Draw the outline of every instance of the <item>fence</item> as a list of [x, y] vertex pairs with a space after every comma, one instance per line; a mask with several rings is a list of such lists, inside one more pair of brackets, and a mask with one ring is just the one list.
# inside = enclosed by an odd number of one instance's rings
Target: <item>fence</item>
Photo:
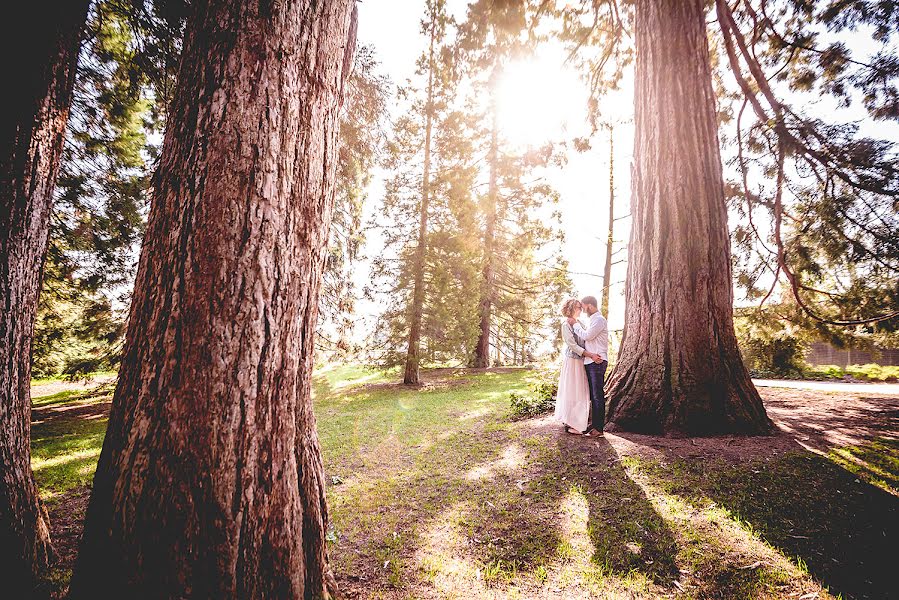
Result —
[[825, 342], [818, 342], [810, 345], [806, 360], [811, 365], [836, 365], [842, 367], [855, 364], [855, 365], [874, 363], [884, 366], [899, 366], [899, 349], [880, 349], [874, 352], [849, 348], [843, 349], [838, 349]]

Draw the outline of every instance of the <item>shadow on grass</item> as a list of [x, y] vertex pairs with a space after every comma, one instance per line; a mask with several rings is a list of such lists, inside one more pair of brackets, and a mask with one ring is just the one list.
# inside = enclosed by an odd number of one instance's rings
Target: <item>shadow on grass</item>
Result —
[[[641, 464], [641, 468], [661, 490], [684, 498], [696, 507], [713, 501], [725, 508], [736, 518], [748, 524], [756, 535], [807, 570], [834, 594], [842, 594], [843, 598], [885, 598], [893, 596], [896, 590], [896, 543], [899, 538], [899, 497], [864, 480], [861, 474], [848, 471], [846, 465], [863, 466], [839, 456], [849, 453], [856, 458], [863, 457], [878, 469], [879, 474], [890, 468], [890, 480], [895, 482], [899, 442], [882, 440], [862, 447], [831, 451], [829, 455], [814, 453], [801, 448], [770, 460], [736, 464], [719, 461], [700, 462], [682, 459], [671, 453], [666, 461]], [[706, 590], [706, 594], [714, 597], [714, 590]]]
[[337, 539], [331, 550], [339, 580], [350, 592], [423, 586], [467, 597], [485, 592], [479, 586], [537, 588], [564, 569], [582, 591], [608, 578], [632, 580], [639, 589], [655, 586], [670, 587], [677, 576], [675, 537], [639, 487], [627, 475], [608, 442], [580, 437], [530, 436], [513, 425], [494, 421], [500, 415], [494, 414], [483, 422], [460, 421], [474, 430], [455, 430], [438, 442], [401, 456], [382, 473], [348, 480], [345, 487], [332, 486], [328, 494]]

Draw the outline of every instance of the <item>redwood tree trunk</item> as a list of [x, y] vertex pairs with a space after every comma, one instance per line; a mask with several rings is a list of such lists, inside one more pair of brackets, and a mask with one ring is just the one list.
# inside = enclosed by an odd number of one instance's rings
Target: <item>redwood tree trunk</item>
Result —
[[355, 14], [352, 0], [260, 2], [196, 1], [185, 38], [178, 85], [170, 112], [137, 279], [120, 375], [88, 510], [83, 541], [71, 588], [73, 598], [322, 598], [337, 592], [328, 566], [325, 539], [328, 522], [321, 460], [309, 394], [319, 285], [332, 207], [338, 110], [355, 43]]
[[418, 384], [420, 380], [420, 340], [425, 287], [424, 276], [427, 246], [427, 234], [430, 188], [430, 169], [432, 126], [433, 120], [434, 52], [437, 22], [435, 17], [431, 14], [430, 43], [428, 69], [428, 82], [425, 121], [425, 131], [423, 173], [419, 213], [420, 219], [418, 241], [414, 261], [414, 278], [412, 304], [410, 312], [410, 327], [404, 376], [404, 383], [410, 385]]
[[761, 434], [773, 428], [739, 353], [733, 328], [730, 247], [705, 23], [704, 0], [636, 0], [636, 128], [631, 231], [626, 298], [626, 326], [617, 364], [609, 384], [610, 404], [606, 428], [669, 435]]
[[30, 463], [30, 387], [32, 334], [49, 232], [49, 218], [73, 87], [80, 38], [86, 15], [87, 1], [59, 3], [30, 2], [6, 14], [2, 34], [4, 105], [0, 135], [0, 311], [0, 581], [10, 597], [29, 597], [34, 580], [46, 569], [51, 551], [47, 515], [41, 504]]

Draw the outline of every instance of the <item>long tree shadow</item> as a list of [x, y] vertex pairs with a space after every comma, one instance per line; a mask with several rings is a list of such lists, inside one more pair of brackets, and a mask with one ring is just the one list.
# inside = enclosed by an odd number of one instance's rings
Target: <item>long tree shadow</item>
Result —
[[[338, 577], [348, 592], [406, 586], [456, 593], [452, 585], [537, 585], [562, 563], [583, 563], [576, 577], [590, 576], [639, 579], [669, 589], [677, 573], [675, 536], [639, 487], [626, 474], [609, 442], [555, 435], [532, 437], [516, 428], [499, 426], [488, 419], [473, 430], [456, 431], [430, 446], [399, 457], [400, 466], [373, 477], [354, 478], [329, 490], [336, 530], [332, 549]], [[567, 513], [578, 510], [578, 502], [586, 505], [586, 515]], [[453, 573], [457, 581], [448, 583], [446, 573]], [[586, 544], [579, 543], [579, 535], [588, 539]]]
[[[899, 537], [899, 497], [866, 481], [840, 464], [836, 454], [825, 455], [806, 450], [797, 444], [794, 449], [778, 456], [737, 463], [721, 459], [685, 459], [672, 447], [663, 448], [664, 459], [641, 465], [654, 484], [667, 493], [684, 498], [696, 506], [712, 501], [725, 508], [737, 519], [749, 524], [753, 532], [784, 555], [793, 559], [826, 585], [832, 593], [848, 598], [895, 598], [895, 545]], [[876, 442], [875, 449], [865, 447], [849, 449], [853, 456], [867, 457], [883, 469], [899, 466], [899, 441], [885, 440]], [[716, 596], [715, 582], [708, 582], [704, 595]], [[891, 476], [894, 482], [897, 474], [894, 469]]]
[[639, 572], [656, 583], [668, 585], [677, 577], [678, 568], [676, 564], [677, 544], [674, 534], [647, 498], [644, 492], [626, 473], [616, 452], [605, 438], [592, 439], [561, 435], [556, 440], [558, 451], [558, 468], [585, 488], [589, 506], [588, 532], [594, 547], [592, 561], [609, 571], [621, 573]]

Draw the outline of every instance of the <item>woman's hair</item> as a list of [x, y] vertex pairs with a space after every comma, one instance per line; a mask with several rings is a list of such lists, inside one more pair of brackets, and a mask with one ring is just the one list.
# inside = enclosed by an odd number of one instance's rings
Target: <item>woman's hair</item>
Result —
[[564, 302], [561, 308], [561, 314], [566, 317], [572, 317], [576, 309], [582, 306], [580, 301], [574, 298], [570, 298]]

